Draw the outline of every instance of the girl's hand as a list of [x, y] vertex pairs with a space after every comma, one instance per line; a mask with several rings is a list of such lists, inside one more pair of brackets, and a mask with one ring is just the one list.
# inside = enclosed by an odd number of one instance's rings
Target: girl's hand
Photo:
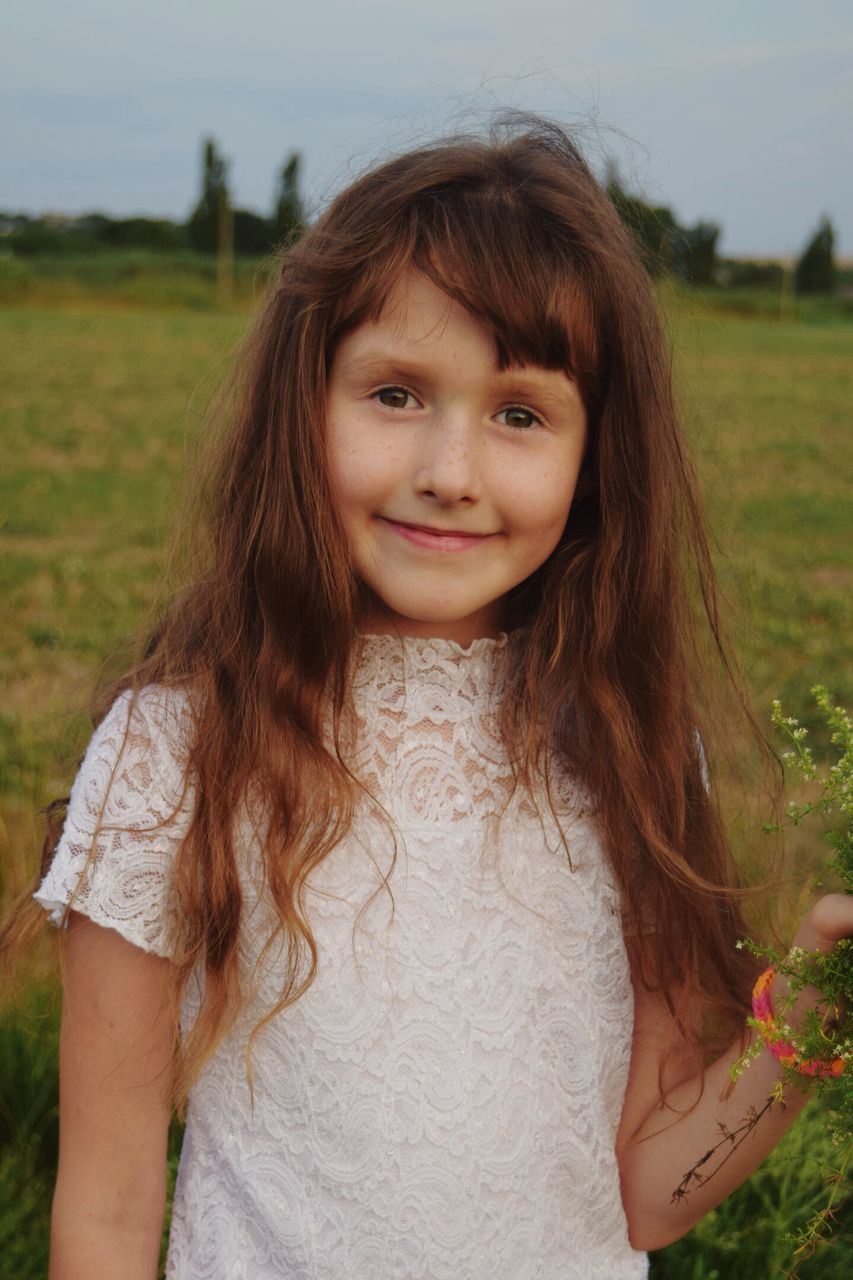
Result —
[[[636, 985], [633, 1053], [617, 1147], [630, 1240], [636, 1248], [656, 1250], [681, 1236], [753, 1171], [788, 1129], [806, 1100], [806, 1092], [785, 1086], [785, 1105], [768, 1110], [747, 1141], [737, 1146], [707, 1181], [695, 1183], [688, 1197], [676, 1202], [671, 1193], [686, 1168], [692, 1168], [698, 1155], [712, 1147], [721, 1127], [733, 1133], [746, 1115], [760, 1111], [780, 1084], [782, 1069], [771, 1053], [762, 1052], [732, 1086], [729, 1072], [745, 1048], [740, 1041], [704, 1072], [691, 1072], [689, 1052], [672, 1052], [668, 1060], [670, 1078], [664, 1081], [666, 1104], [660, 1104], [659, 1071], [663, 1051], [672, 1045], [676, 1030], [661, 998]], [[791, 944], [805, 952], [829, 954], [841, 939], [853, 937], [853, 894], [829, 894], [817, 900], [802, 922]], [[820, 1003], [821, 992], [809, 986], [798, 992], [793, 1007], [785, 1009], [788, 982], [780, 972], [774, 980], [774, 994], [788, 1022], [795, 1028], [807, 1010]]]
[[822, 897], [815, 903], [802, 922], [793, 941], [793, 945], [807, 951], [829, 953], [841, 939], [853, 937], [853, 894], [832, 893]]

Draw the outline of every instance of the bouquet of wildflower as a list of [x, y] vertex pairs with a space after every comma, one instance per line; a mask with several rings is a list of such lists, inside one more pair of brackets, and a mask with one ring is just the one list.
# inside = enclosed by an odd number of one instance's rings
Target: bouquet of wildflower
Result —
[[[794, 947], [783, 957], [745, 942], [754, 953], [768, 956], [777, 972], [787, 977], [789, 996], [775, 1009], [768, 1043], [783, 1066], [785, 1082], [824, 1095], [830, 1132], [841, 1153], [839, 1167], [830, 1180], [829, 1202], [796, 1235], [797, 1254], [802, 1258], [813, 1252], [819, 1240], [829, 1232], [839, 1200], [843, 1196], [853, 1143], [853, 939], [842, 939], [830, 954], [808, 953]], [[832, 851], [827, 866], [838, 875], [844, 892], [853, 893], [853, 722], [843, 707], [833, 706], [827, 689], [817, 685], [811, 691], [826, 721], [837, 758], [822, 772], [807, 744], [807, 731], [792, 717], [784, 715], [779, 701], [773, 702], [772, 723], [789, 741], [782, 760], [803, 778], [820, 788], [816, 799], [805, 803], [789, 802], [785, 821], [795, 827], [816, 812], [830, 825], [824, 836]], [[807, 1012], [801, 1026], [796, 1030], [786, 1023], [785, 1015], [805, 987], [815, 987], [821, 994], [818, 1007]], [[768, 1041], [768, 1020], [763, 1019], [760, 993], [751, 1022]], [[750, 1057], [762, 1052], [761, 1038], [734, 1068], [736, 1074]], [[766, 824], [765, 830], [779, 831], [784, 824]]]
[[[789, 1009], [804, 986], [814, 986], [822, 992], [821, 1009], [808, 1012], [803, 1028], [795, 1032], [783, 1022], [785, 1006], [776, 1011], [774, 1037], [790, 1043], [798, 1061], [831, 1062], [832, 1070], [814, 1080], [842, 1078], [846, 1086], [835, 1094], [841, 1098], [839, 1121], [846, 1121], [845, 1137], [853, 1133], [853, 939], [842, 939], [830, 954], [807, 954], [794, 947], [783, 959], [769, 953], [778, 971], [787, 977], [791, 994], [786, 1002]], [[789, 739], [789, 746], [782, 756], [786, 764], [820, 788], [818, 798], [808, 803], [789, 802], [786, 821], [796, 827], [814, 812], [822, 815], [831, 825], [824, 838], [832, 850], [827, 866], [838, 874], [844, 891], [853, 894], [853, 723], [844, 708], [832, 706], [827, 689], [817, 686], [811, 691], [827, 722], [838, 759], [822, 774], [806, 741], [807, 734], [795, 718], [784, 716], [779, 701], [773, 703], [772, 724]], [[779, 831], [783, 824], [766, 824], [765, 830]], [[796, 1076], [802, 1083], [803, 1069], [800, 1065]], [[762, 1030], [759, 1020], [752, 1021]]]
[[[829, 954], [809, 953], [794, 947], [785, 955], [746, 940], [737, 944], [770, 961], [771, 966], [756, 985], [753, 1016], [747, 1020], [761, 1033], [731, 1071], [735, 1079], [750, 1060], [769, 1048], [783, 1068], [783, 1076], [760, 1109], [752, 1109], [734, 1131], [720, 1124], [721, 1139], [684, 1177], [672, 1197], [679, 1200], [716, 1173], [728, 1156], [706, 1173], [722, 1149], [731, 1154], [753, 1130], [767, 1110], [782, 1103], [785, 1084], [821, 1095], [833, 1142], [839, 1146], [838, 1168], [829, 1179], [829, 1200], [793, 1238], [797, 1263], [810, 1255], [831, 1230], [840, 1204], [848, 1193], [848, 1170], [853, 1144], [853, 939], [842, 939]], [[827, 867], [839, 877], [843, 891], [853, 894], [853, 723], [844, 708], [833, 706], [827, 690], [819, 685], [811, 690], [827, 724], [836, 759], [822, 771], [807, 744], [807, 732], [795, 718], [784, 715], [779, 701], [773, 702], [772, 725], [789, 741], [782, 757], [785, 764], [818, 789], [816, 798], [805, 803], [789, 802], [784, 823], [765, 824], [765, 831], [778, 832], [786, 825], [797, 826], [815, 812], [829, 825], [824, 837], [832, 850]], [[786, 1017], [801, 991], [809, 986], [821, 993], [817, 1006], [806, 1013], [797, 1029], [789, 1024]], [[787, 978], [787, 996], [773, 1006], [769, 997], [773, 974]]]

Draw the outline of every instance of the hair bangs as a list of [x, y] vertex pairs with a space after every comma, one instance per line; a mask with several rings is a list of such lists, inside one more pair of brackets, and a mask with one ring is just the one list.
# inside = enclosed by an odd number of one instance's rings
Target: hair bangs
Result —
[[576, 379], [595, 377], [598, 343], [592, 305], [568, 250], [560, 252], [551, 233], [533, 218], [530, 209], [520, 206], [511, 189], [501, 193], [457, 191], [455, 201], [436, 204], [433, 216], [424, 220], [412, 264], [492, 330], [499, 368], [530, 365], [563, 372]]
[[590, 290], [568, 244], [562, 252], [555, 247], [555, 234], [524, 205], [510, 186], [500, 189], [435, 189], [418, 193], [401, 228], [383, 245], [374, 245], [347, 294], [346, 314], [336, 316], [328, 359], [341, 338], [362, 323], [377, 320], [395, 286], [407, 270], [415, 269], [484, 324], [493, 335], [498, 369], [530, 365], [563, 372], [577, 381], [588, 410], [596, 399], [599, 382], [599, 326]]

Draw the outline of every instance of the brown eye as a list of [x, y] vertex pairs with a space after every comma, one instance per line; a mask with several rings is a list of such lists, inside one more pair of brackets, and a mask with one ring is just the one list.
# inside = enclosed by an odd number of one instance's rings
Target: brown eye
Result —
[[410, 398], [410, 394], [405, 388], [398, 386], [388, 386], [381, 389], [375, 393], [381, 403], [387, 407], [394, 409], [402, 409], [406, 407], [406, 401]]
[[541, 420], [531, 411], [521, 406], [511, 406], [500, 412], [507, 415], [505, 424], [517, 430], [528, 430], [535, 425], [541, 425]]

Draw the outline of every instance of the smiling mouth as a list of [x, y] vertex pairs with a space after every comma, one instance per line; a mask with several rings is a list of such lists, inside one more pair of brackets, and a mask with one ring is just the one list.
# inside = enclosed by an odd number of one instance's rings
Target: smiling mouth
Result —
[[405, 523], [379, 516], [380, 521], [412, 545], [436, 551], [462, 551], [482, 543], [495, 535], [490, 533], [481, 534], [455, 530], [447, 530]]

